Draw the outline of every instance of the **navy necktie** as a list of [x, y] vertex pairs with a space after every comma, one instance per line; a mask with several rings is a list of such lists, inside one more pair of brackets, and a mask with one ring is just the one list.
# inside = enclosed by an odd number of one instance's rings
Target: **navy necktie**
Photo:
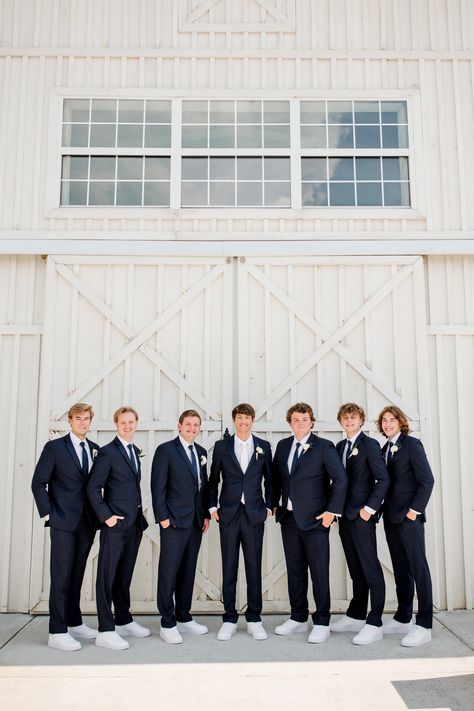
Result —
[[80, 442], [80, 446], [82, 450], [81, 457], [81, 468], [84, 475], [85, 476], [87, 476], [89, 472], [89, 463], [87, 453], [85, 448], [85, 444], [84, 442]]
[[127, 445], [128, 451], [129, 449], [129, 454], [132, 466], [133, 469], [136, 475], [138, 475], [138, 472], [134, 453], [133, 449], [133, 445], [131, 443]]
[[297, 441], [294, 454], [289, 475], [292, 476], [296, 468], [300, 454], [301, 443]]
[[343, 449], [343, 464], [345, 469], [347, 466], [347, 462], [351, 454], [352, 450], [352, 443], [348, 438], [345, 445]]
[[387, 441], [387, 442], [385, 454], [385, 463], [388, 464], [389, 457], [390, 451], [392, 444], [390, 440]]
[[188, 448], [190, 452], [191, 458], [191, 465], [197, 481], [198, 487], [199, 489], [200, 480], [199, 476], [199, 472], [195, 451], [193, 445], [188, 445]]

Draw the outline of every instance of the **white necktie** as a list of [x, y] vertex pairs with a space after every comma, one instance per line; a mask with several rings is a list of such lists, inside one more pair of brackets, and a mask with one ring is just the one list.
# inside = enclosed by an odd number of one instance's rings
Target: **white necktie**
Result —
[[240, 464], [241, 466], [242, 471], [245, 473], [249, 463], [248, 450], [247, 442], [243, 442], [241, 446]]

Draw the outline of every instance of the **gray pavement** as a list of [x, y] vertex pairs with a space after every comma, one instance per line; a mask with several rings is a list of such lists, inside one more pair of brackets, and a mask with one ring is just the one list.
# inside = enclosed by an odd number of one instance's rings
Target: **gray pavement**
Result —
[[[152, 636], [144, 639], [130, 639], [130, 650], [115, 652], [98, 648], [91, 642], [85, 642], [79, 652], [65, 653], [47, 648], [48, 617], [11, 614], [0, 615], [0, 709], [46, 711], [63, 707], [69, 711], [86, 708], [90, 711], [108, 706], [117, 711], [139, 710], [166, 705], [174, 711], [192, 711], [216, 705], [225, 710], [234, 711], [258, 706], [258, 711], [274, 710], [287, 705], [299, 711], [314, 710], [322, 704], [331, 706], [331, 711], [401, 711], [405, 710], [474, 711], [474, 612], [458, 611], [436, 614], [432, 643], [415, 649], [400, 647], [400, 636], [390, 636], [368, 647], [357, 647], [351, 643], [352, 634], [333, 634], [324, 645], [309, 645], [304, 634], [278, 638], [272, 629], [285, 618], [278, 616], [265, 616], [264, 623], [269, 635], [266, 641], [256, 642], [245, 632], [245, 620], [240, 621], [238, 634], [229, 642], [218, 642], [215, 637], [221, 618], [195, 616], [209, 626], [210, 634], [201, 637], [187, 636], [183, 645], [166, 645], [159, 637], [159, 619], [156, 615], [137, 618], [152, 629]], [[94, 627], [97, 620], [92, 617], [85, 620]]]

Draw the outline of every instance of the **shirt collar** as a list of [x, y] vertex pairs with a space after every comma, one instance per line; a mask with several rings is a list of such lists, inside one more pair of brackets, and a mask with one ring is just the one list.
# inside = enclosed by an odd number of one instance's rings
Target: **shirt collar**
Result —
[[250, 443], [253, 443], [253, 438], [251, 434], [250, 435], [246, 440], [244, 440], [240, 439], [236, 434], [235, 437], [235, 443], [239, 443], [238, 444], [247, 446], [249, 442]]
[[79, 447], [81, 443], [82, 442], [86, 443], [86, 438], [83, 439], [85, 440], [82, 440], [78, 437], [71, 431], [69, 434], [70, 434], [70, 439], [74, 446]]
[[312, 433], [311, 430], [307, 435], [300, 440], [297, 439], [296, 436], [294, 436], [293, 441], [293, 446], [297, 447], [296, 446], [296, 444], [300, 443], [302, 445], [306, 444]]
[[391, 439], [387, 440], [392, 444], [390, 445], [395, 445], [399, 438], [401, 434], [401, 431], [400, 431], [390, 440]]
[[128, 442], [122, 438], [118, 435], [117, 436], [117, 437], [127, 451], [128, 445], [131, 444], [133, 445], [133, 440], [132, 442]]
[[356, 440], [359, 436], [361, 432], [361, 430], [360, 430], [351, 438], [346, 438], [352, 443], [350, 444], [354, 444]]
[[188, 451], [188, 447], [193, 446], [194, 448], [194, 442], [190, 444], [190, 443], [185, 440], [181, 435], [178, 435], [179, 440], [185, 451]]

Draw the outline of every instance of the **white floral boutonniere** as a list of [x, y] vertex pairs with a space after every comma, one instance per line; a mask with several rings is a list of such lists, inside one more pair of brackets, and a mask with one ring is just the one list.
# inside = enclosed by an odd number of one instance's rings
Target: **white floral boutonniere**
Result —
[[146, 456], [144, 452], [143, 454], [143, 450], [139, 449], [138, 452], [138, 457], [141, 458], [142, 458]]
[[256, 454], [256, 459], [257, 461], [259, 456], [264, 454], [264, 453], [263, 449], [259, 446], [257, 446], [255, 450]]
[[311, 447], [312, 449], [312, 444], [308, 443], [306, 443], [302, 446], [303, 452], [304, 453], [306, 453]]
[[200, 465], [203, 466], [207, 464], [207, 457], [205, 455], [201, 455], [200, 458]]
[[395, 444], [390, 447], [390, 452], [393, 456], [399, 449], [399, 447]]
[[98, 451], [98, 450], [94, 448], [93, 450], [92, 448], [92, 458], [93, 460], [97, 457], [99, 452]]
[[357, 447], [354, 447], [352, 450], [350, 456], [349, 454], [349, 458], [358, 455], [358, 451]]

